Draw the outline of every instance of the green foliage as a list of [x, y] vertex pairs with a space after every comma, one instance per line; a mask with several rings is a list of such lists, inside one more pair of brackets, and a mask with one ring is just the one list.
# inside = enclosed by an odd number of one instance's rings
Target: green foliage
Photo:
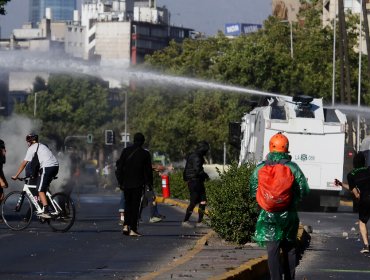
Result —
[[172, 161], [179, 161], [184, 159], [187, 153], [193, 149], [196, 143], [202, 140], [208, 141], [211, 145], [211, 151], [210, 158], [215, 162], [222, 162], [223, 152], [223, 143], [228, 141], [228, 123], [236, 119], [240, 119], [243, 114], [248, 108], [243, 102], [244, 98], [239, 94], [230, 93], [212, 92], [202, 90], [194, 91], [189, 91], [167, 87], [152, 87], [149, 89], [139, 89], [135, 92], [129, 93], [129, 100], [130, 108], [129, 112], [130, 127], [132, 131], [142, 131], [146, 137], [146, 141], [151, 151], [160, 151], [166, 153]]
[[208, 207], [209, 211], [210, 225], [223, 239], [240, 244], [243, 244], [251, 240], [252, 235], [254, 234], [255, 226], [258, 214], [255, 199], [250, 198], [249, 181], [250, 176], [254, 169], [255, 165], [250, 163], [245, 164], [240, 167], [234, 162], [226, 173], [220, 173], [220, 179], [208, 181], [206, 185], [207, 191]]
[[50, 76], [47, 87], [41, 78], [36, 78], [34, 85], [35, 93], [29, 96], [26, 103], [16, 105], [16, 113], [25, 114], [31, 116], [33, 115], [35, 96], [37, 93], [37, 108], [36, 117], [42, 121], [42, 129], [41, 134], [57, 142], [58, 149], [62, 146], [66, 137], [72, 135], [86, 135], [89, 133], [96, 132], [98, 128], [102, 126], [111, 119], [108, 107], [108, 90], [104, 82], [96, 78], [84, 76], [77, 77], [73, 77], [69, 75], [60, 74]]
[[5, 5], [12, 0], [0, 0], [0, 15], [4, 15], [6, 14]]

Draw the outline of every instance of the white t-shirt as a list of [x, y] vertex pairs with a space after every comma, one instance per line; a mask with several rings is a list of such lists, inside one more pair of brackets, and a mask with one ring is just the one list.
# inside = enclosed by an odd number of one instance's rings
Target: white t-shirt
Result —
[[25, 158], [25, 160], [29, 162], [32, 160], [33, 156], [37, 149], [37, 148], [39, 144], [39, 147], [37, 153], [39, 160], [40, 164], [40, 168], [56, 166], [59, 166], [58, 160], [56, 158], [49, 149], [46, 145], [39, 143], [33, 143], [28, 149]]

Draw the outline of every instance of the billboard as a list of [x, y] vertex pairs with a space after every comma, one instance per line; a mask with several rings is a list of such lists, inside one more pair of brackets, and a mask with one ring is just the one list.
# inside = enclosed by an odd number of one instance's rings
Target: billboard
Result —
[[226, 24], [225, 25], [225, 35], [228, 36], [239, 36], [243, 34], [248, 34], [254, 32], [258, 31], [257, 30], [262, 28], [262, 24], [242, 23], [228, 23]]

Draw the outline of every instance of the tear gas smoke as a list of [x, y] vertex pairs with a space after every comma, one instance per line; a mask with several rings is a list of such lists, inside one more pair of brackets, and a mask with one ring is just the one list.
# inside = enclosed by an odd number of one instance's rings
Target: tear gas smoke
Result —
[[[13, 181], [11, 178], [17, 171], [20, 164], [24, 159], [28, 147], [25, 138], [25, 136], [31, 132], [37, 133], [39, 130], [37, 123], [27, 118], [16, 115], [13, 116], [4, 120], [0, 124], [0, 137], [5, 143], [7, 153], [6, 154], [6, 163], [4, 166], [4, 173], [7, 179], [10, 188], [16, 186], [20, 189], [23, 183], [19, 181]], [[62, 190], [67, 184], [67, 182], [70, 177], [70, 172], [69, 170], [70, 162], [68, 157], [64, 157], [60, 154], [56, 155], [55, 149], [53, 143], [47, 143], [43, 142], [43, 139], [39, 139], [40, 142], [48, 145], [49, 147], [57, 157], [60, 164], [60, 167], [58, 175], [58, 179], [52, 182], [52, 186], [57, 190]], [[20, 175], [24, 177], [24, 172]]]

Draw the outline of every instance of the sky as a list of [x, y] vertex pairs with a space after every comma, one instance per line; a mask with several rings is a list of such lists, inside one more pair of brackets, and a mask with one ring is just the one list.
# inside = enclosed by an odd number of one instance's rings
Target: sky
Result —
[[[193, 29], [205, 33], [206, 36], [212, 36], [216, 34], [218, 30], [224, 31], [224, 25], [227, 23], [249, 23], [262, 24], [265, 19], [271, 14], [272, 8], [272, 0], [157, 0], [157, 7], [165, 6], [169, 9], [171, 16], [170, 20], [172, 25], [180, 26]], [[1, 38], [9, 38], [12, 30], [16, 28], [21, 28], [22, 25], [28, 21], [28, 0], [12, 0], [6, 5], [7, 15], [0, 16]], [[77, 6], [80, 7], [82, 0], [77, 0]]]

